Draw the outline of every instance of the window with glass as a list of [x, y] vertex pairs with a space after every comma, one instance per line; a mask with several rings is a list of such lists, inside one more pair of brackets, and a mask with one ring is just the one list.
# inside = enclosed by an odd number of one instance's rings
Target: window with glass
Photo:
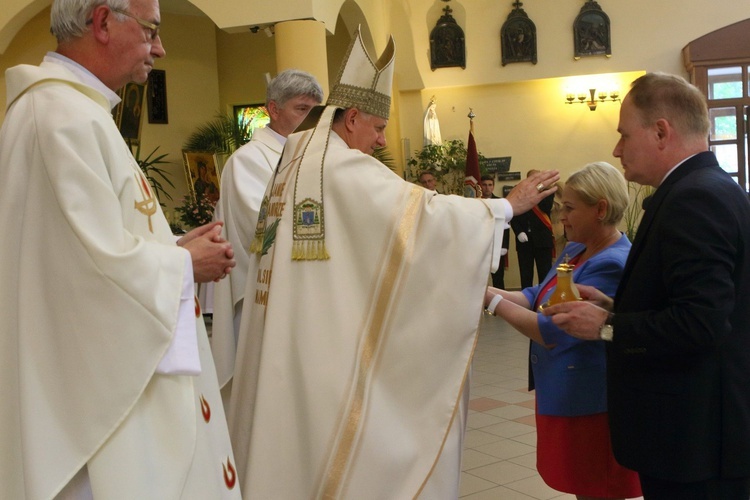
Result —
[[711, 126], [709, 140], [710, 149], [715, 153], [722, 168], [733, 177], [747, 192], [750, 188], [748, 161], [748, 109], [750, 105], [750, 64], [739, 65], [715, 66], [705, 68], [704, 79], [705, 85], [703, 89], [708, 99], [709, 115]]

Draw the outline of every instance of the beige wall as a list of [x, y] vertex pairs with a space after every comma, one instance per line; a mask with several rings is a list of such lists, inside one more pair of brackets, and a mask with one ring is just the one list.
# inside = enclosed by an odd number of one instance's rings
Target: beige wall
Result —
[[266, 88], [265, 74], [269, 73], [272, 77], [276, 75], [276, 68], [274, 38], [266, 36], [262, 31], [255, 34], [249, 32], [243, 33], [229, 34], [217, 29], [217, 44], [220, 99], [222, 108], [231, 111], [233, 105], [261, 103], [265, 102]]
[[172, 164], [168, 167], [173, 174], [172, 178], [176, 188], [173, 194], [174, 202], [166, 201], [170, 207], [180, 203], [180, 198], [187, 193], [187, 187], [182, 160], [182, 149], [184, 141], [199, 126], [215, 117], [220, 111], [216, 34], [215, 25], [208, 19], [203, 17], [176, 15], [165, 13], [162, 17], [162, 31], [167, 57], [156, 62], [156, 68], [165, 70], [166, 74], [168, 116], [169, 124], [149, 124], [144, 117], [141, 134], [142, 142], [142, 151], [147, 153], [159, 146], [159, 153], [168, 153]]
[[390, 21], [394, 26], [408, 18], [412, 38], [406, 42], [404, 32], [396, 39], [401, 47], [405, 42], [413, 45], [410, 55], [399, 54], [402, 90], [489, 84], [576, 75], [641, 70], [683, 71], [680, 50], [691, 40], [719, 28], [750, 17], [750, 2], [743, 1], [679, 0], [664, 0], [660, 2], [645, 0], [600, 0], [599, 4], [612, 20], [612, 58], [588, 57], [574, 62], [572, 24], [583, 2], [524, 2], [523, 8], [537, 27], [539, 64], [519, 63], [501, 66], [499, 32], [512, 8], [511, 4], [492, 0], [476, 0], [450, 3], [454, 17], [466, 33], [467, 69], [453, 68], [431, 71], [429, 67], [429, 32], [435, 25], [445, 4], [431, 0], [413, 0], [409, 2], [392, 2], [394, 10]]
[[34, 16], [16, 36], [11, 41], [6, 51], [0, 54], [0, 120], [5, 117], [6, 97], [5, 69], [20, 64], [38, 64], [42, 59], [47, 51], [54, 50], [56, 45], [55, 38], [49, 33], [49, 8], [45, 8]]

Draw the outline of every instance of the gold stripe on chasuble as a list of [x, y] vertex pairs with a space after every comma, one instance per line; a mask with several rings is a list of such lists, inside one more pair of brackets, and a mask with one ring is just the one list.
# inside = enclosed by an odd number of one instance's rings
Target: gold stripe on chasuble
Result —
[[354, 382], [354, 390], [349, 407], [345, 411], [339, 438], [334, 448], [328, 471], [326, 472], [322, 489], [322, 498], [330, 499], [337, 498], [340, 494], [362, 424], [365, 398], [368, 388], [368, 381], [382, 341], [384, 326], [388, 316], [388, 307], [390, 303], [399, 303], [398, 298], [393, 296], [398, 284], [398, 277], [406, 258], [414, 248], [414, 227], [418, 220], [424, 206], [422, 202], [424, 190], [415, 186], [410, 193], [406, 208], [394, 238], [394, 242], [385, 260], [384, 271], [381, 277], [371, 314]]

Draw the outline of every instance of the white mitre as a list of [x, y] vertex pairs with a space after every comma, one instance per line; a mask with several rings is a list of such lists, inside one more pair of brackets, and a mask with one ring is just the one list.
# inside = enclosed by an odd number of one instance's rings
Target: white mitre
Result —
[[367, 113], [388, 119], [390, 108], [395, 56], [395, 43], [391, 36], [383, 53], [377, 62], [373, 62], [366, 50], [362, 39], [361, 28], [358, 27], [355, 37], [350, 45], [341, 67], [335, 83], [327, 101], [327, 106], [334, 106], [340, 108], [356, 108]]

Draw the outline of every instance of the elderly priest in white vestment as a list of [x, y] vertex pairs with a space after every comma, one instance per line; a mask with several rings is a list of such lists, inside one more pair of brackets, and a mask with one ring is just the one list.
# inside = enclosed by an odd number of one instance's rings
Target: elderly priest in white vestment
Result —
[[227, 427], [206, 332], [194, 292], [194, 282], [218, 279], [234, 266], [231, 245], [220, 238], [220, 224], [205, 226], [186, 235], [177, 246], [153, 191], [115, 125], [110, 111], [120, 101], [115, 91], [130, 81], [144, 83], [156, 59], [166, 55], [159, 36], [160, 13], [157, 0], [54, 0], [51, 11], [51, 30], [58, 40], [57, 51], [48, 53], [40, 66], [20, 65], [6, 71], [8, 109], [0, 134], [0, 233], [0, 331], [0, 499], [238, 499], [240, 494]]
[[369, 155], [385, 143], [384, 130], [388, 120], [395, 51], [392, 38], [378, 62], [369, 57], [357, 32], [316, 129], [291, 135], [262, 203], [247, 285], [230, 406], [230, 429], [244, 495], [260, 499], [354, 498], [358, 499], [457, 498], [469, 365], [477, 337], [488, 276], [499, 262], [504, 225], [513, 215], [531, 208], [555, 188], [542, 193], [560, 177], [552, 171], [522, 182], [506, 199], [486, 200], [441, 195], [407, 182]]

